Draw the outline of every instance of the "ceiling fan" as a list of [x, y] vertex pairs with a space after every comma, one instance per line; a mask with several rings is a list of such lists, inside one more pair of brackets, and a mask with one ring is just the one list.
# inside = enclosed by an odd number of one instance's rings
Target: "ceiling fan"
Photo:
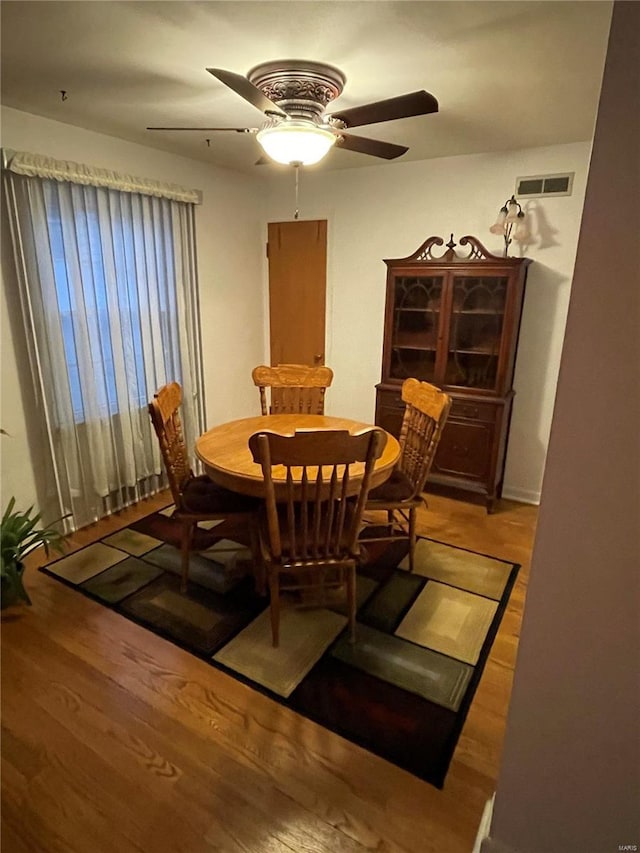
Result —
[[[401, 156], [409, 149], [405, 146], [350, 134], [345, 131], [355, 127], [438, 112], [438, 102], [434, 96], [423, 90], [334, 112], [326, 108], [342, 91], [347, 79], [341, 70], [327, 64], [302, 60], [282, 60], [258, 64], [244, 76], [224, 69], [207, 68], [208, 72], [263, 113], [267, 119], [261, 128], [205, 127], [146, 127], [153, 131], [199, 131], [212, 132], [225, 131], [256, 134], [259, 143], [271, 160], [288, 165], [311, 165], [320, 161], [333, 146], [390, 160]], [[270, 162], [262, 158], [258, 163]]]

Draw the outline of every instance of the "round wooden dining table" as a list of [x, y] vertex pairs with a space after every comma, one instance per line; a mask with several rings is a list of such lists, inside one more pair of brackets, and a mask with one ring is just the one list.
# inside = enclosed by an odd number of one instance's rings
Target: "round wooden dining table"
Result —
[[[346, 430], [352, 434], [371, 429], [373, 425], [348, 419], [322, 415], [300, 414], [273, 414], [236, 420], [213, 427], [199, 437], [196, 442], [195, 451], [209, 477], [216, 483], [233, 491], [255, 497], [264, 497], [264, 483], [260, 465], [254, 462], [248, 443], [254, 433], [268, 431], [290, 436], [300, 430]], [[400, 450], [397, 438], [386, 432], [387, 440], [381, 456], [375, 463], [371, 484], [372, 488], [384, 482], [390, 475], [399, 456]], [[272, 471], [277, 497], [280, 479], [283, 491], [285, 486], [285, 470], [283, 466], [278, 466]], [[364, 463], [355, 463], [353, 471], [356, 483], [359, 469], [364, 473]]]

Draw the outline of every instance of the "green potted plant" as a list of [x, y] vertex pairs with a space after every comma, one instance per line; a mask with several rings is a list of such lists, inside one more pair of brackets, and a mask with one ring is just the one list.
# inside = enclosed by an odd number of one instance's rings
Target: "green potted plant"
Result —
[[32, 516], [33, 506], [24, 512], [15, 509], [15, 498], [11, 497], [0, 523], [1, 577], [1, 608], [3, 609], [20, 601], [30, 605], [31, 601], [23, 583], [24, 561], [27, 555], [42, 545], [48, 558], [51, 549], [61, 553], [64, 547], [64, 536], [51, 525], [44, 527], [37, 527], [41, 517], [39, 513]]

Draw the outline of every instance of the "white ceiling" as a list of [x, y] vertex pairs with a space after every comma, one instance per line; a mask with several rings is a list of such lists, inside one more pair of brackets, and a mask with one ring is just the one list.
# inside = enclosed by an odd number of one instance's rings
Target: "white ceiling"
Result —
[[[331, 63], [347, 74], [346, 87], [334, 106], [346, 108], [426, 88], [440, 103], [440, 113], [357, 128], [352, 132], [410, 146], [402, 161], [515, 149], [586, 140], [592, 138], [611, 13], [611, 2], [453, 1], [428, 2], [337, 0], [330, 2], [295, 0], [248, 2], [154, 2], [1, 0], [3, 105], [234, 169], [252, 171], [259, 152], [255, 137], [248, 134], [146, 132], [146, 125], [260, 126], [262, 114], [204, 70], [208, 65], [244, 74], [257, 63], [278, 59], [299, 58]], [[334, 149], [320, 167], [324, 169], [366, 166], [384, 162], [366, 155]]]

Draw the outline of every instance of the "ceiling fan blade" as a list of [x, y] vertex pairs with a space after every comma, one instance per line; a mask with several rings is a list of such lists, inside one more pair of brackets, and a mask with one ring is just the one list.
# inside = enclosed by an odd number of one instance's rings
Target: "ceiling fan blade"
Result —
[[221, 127], [155, 127], [147, 127], [146, 130], [159, 131], [195, 131], [218, 132], [223, 131], [241, 133], [257, 133], [259, 128], [243, 128]]
[[268, 98], [244, 76], [223, 69], [211, 68], [206, 68], [207, 71], [239, 95], [264, 113], [276, 115], [285, 118], [287, 114]]
[[394, 159], [402, 155], [408, 151], [408, 147], [369, 138], [351, 135], [340, 132], [339, 136], [336, 142], [336, 147], [344, 148], [355, 152], [367, 154], [389, 160]]
[[349, 128], [420, 115], [433, 113], [438, 111], [438, 103], [435, 97], [423, 90], [337, 112], [331, 113], [331, 117], [344, 122]]

